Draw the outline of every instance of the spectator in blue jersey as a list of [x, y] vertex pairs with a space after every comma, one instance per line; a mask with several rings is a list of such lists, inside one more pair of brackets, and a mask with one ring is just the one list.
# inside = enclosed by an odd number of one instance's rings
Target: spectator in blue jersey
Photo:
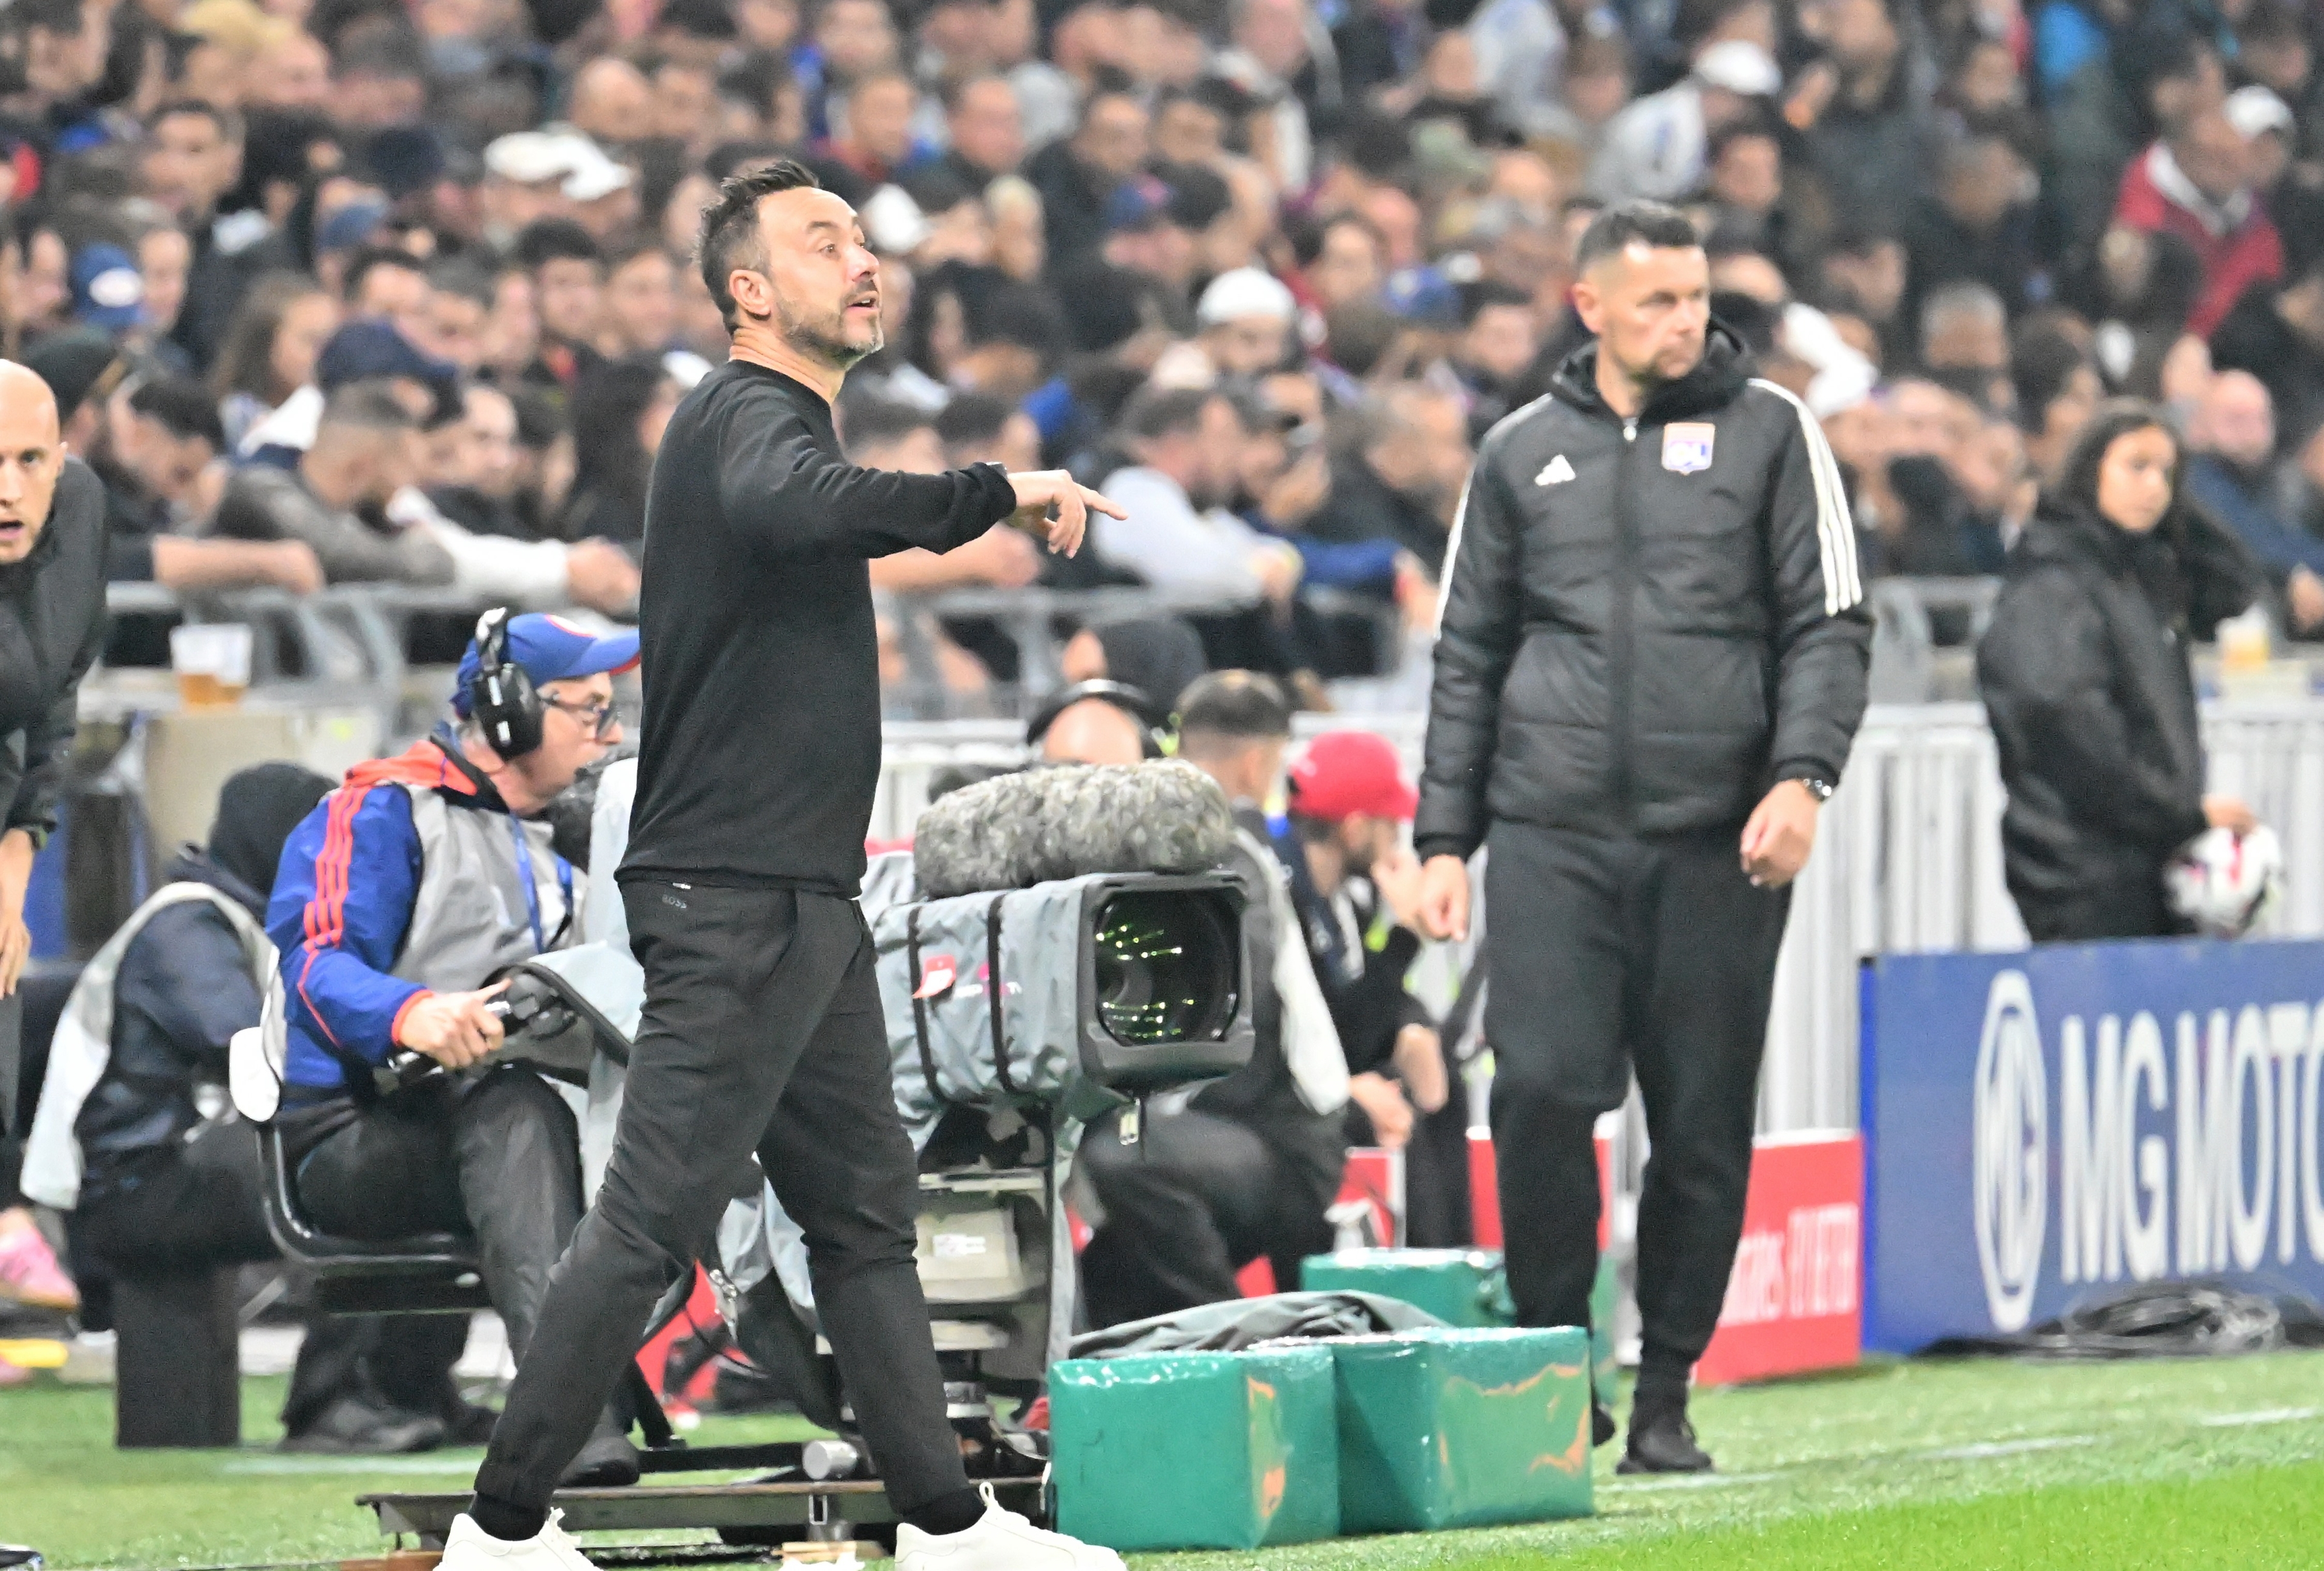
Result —
[[[360, 764], [289, 836], [267, 912], [267, 929], [278, 948], [290, 1021], [282, 1131], [301, 1206], [327, 1234], [379, 1240], [442, 1230], [475, 1234], [488, 1291], [521, 1363], [549, 1278], [584, 1210], [576, 1120], [560, 1094], [527, 1065], [493, 1061], [503, 1034], [487, 981], [496, 970], [573, 942], [577, 929], [575, 870], [555, 851], [544, 809], [622, 737], [611, 676], [637, 663], [637, 633], [595, 637], [550, 615], [488, 614], [462, 661], [450, 722], [397, 757]], [[633, 1483], [639, 1470], [622, 1420], [609, 1410], [566, 1482]], [[445, 1072], [400, 1087], [374, 1073], [403, 1053], [434, 1058]]]

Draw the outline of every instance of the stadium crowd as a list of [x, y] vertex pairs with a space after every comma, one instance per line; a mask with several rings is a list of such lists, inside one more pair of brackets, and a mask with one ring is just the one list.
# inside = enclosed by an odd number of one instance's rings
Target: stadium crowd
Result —
[[[1004, 528], [945, 556], [909, 551], [872, 564], [889, 602], [881, 675], [901, 691], [913, 650], [930, 653], [952, 713], [1009, 712], [1023, 652], [992, 613], [925, 608], [936, 591], [1146, 587], [1153, 616], [1084, 629], [1062, 652], [1070, 702], [1037, 716], [1050, 757], [1134, 762], [1205, 670], [1275, 673], [1311, 706], [1332, 678], [1388, 675], [1428, 634], [1475, 444], [1497, 421], [1543, 394], [1586, 336], [1569, 300], [1579, 236], [1608, 203], [1645, 196], [1681, 206], [1705, 240], [1718, 323], [1828, 431], [1870, 576], [1995, 576], [2109, 393], [2152, 400], [2172, 420], [2191, 503], [2264, 568], [2285, 634], [2324, 639], [2324, 16], [2283, 0], [18, 0], [0, 14], [0, 347], [52, 389], [67, 441], [106, 487], [108, 578], [185, 591], [394, 583], [484, 603], [623, 616], [636, 603], [648, 474], [678, 399], [726, 353], [727, 328], [689, 248], [720, 179], [779, 156], [800, 159], [859, 210], [881, 265], [887, 345], [852, 375], [836, 413], [851, 457], [884, 469], [1067, 467], [1127, 509], [1068, 560]], [[1401, 1143], [1452, 1100], [1438, 1040], [1359, 950], [1413, 951], [1406, 790], [1387, 762], [1346, 745], [1283, 846], [1335, 1010], [1363, 990], [1353, 1123]], [[1272, 688], [1213, 690], [1213, 746], [1195, 762], [1266, 800], [1289, 722]], [[0, 1295], [69, 1298], [21, 1211], [0, 1212]], [[1129, 1273], [1112, 1284], [1126, 1314], [1168, 1294]], [[1425, 661], [1406, 661], [1410, 708], [1425, 694]]]
[[[9, 147], [0, 299], [7, 349], [42, 372], [112, 498], [111, 575], [186, 589], [390, 580], [525, 605], [621, 611], [633, 600], [646, 474], [674, 401], [724, 349], [719, 316], [687, 252], [713, 181], [775, 153], [798, 155], [860, 209], [882, 263], [889, 347], [851, 381], [841, 420], [851, 448], [891, 467], [1064, 462], [1130, 508], [1079, 562], [1048, 561], [1015, 535], [880, 567], [889, 590], [1148, 584], [1194, 612], [1211, 665], [1344, 676], [1379, 668], [1390, 607], [1425, 624], [1473, 440], [1541, 393], [1582, 333], [1568, 302], [1572, 241], [1605, 201], [1642, 195], [1684, 204], [1709, 242], [1720, 318], [1825, 420], [1877, 574], [1992, 574], [2094, 402], [2109, 390], [2161, 399], [2186, 430], [2196, 497], [2266, 563], [2292, 633], [2324, 625], [2324, 116], [2312, 11], [2286, 0], [2015, 1], [1697, 0], [1613, 6], [1535, 0], [896, 3], [290, 0], [25, 0], [0, 18], [0, 135]], [[1018, 650], [987, 621], [927, 630], [960, 713], [1017, 676]]]

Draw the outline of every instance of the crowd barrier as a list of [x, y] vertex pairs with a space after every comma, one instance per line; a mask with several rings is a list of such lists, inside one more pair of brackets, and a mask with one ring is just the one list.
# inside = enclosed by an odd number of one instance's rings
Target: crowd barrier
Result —
[[[1858, 1121], [1858, 965], [1869, 956], [2022, 949], [2026, 938], [2003, 880], [1999, 826], [2004, 799], [1991, 735], [1978, 705], [1875, 706], [1868, 714], [1840, 790], [1824, 812], [1816, 851], [1799, 882], [1777, 975], [1759, 1120], [1762, 1134], [1854, 1128]], [[2273, 937], [2324, 937], [2324, 699], [2273, 704], [2209, 704], [2204, 720], [2214, 789], [2243, 795], [2283, 839], [2288, 895], [2269, 923]], [[951, 765], [1010, 765], [1026, 756], [1020, 726], [996, 721], [890, 725], [874, 820], [875, 838], [908, 837], [936, 772]], [[1300, 716], [1298, 736], [1355, 724], [1389, 737], [1416, 772], [1425, 725], [1422, 715]]]

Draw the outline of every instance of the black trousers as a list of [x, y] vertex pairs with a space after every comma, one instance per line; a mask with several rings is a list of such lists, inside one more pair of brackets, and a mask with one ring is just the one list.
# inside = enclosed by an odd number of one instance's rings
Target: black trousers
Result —
[[[110, 1275], [122, 1278], [269, 1261], [278, 1254], [263, 1214], [261, 1155], [251, 1126], [235, 1120], [202, 1130], [192, 1141], [153, 1151], [102, 1192], [85, 1198], [76, 1213], [76, 1239]], [[448, 1316], [337, 1316], [309, 1315], [281, 1416], [288, 1435], [300, 1436], [343, 1396], [384, 1402], [417, 1413], [453, 1419], [464, 1408], [450, 1372], [465, 1347], [466, 1320]]]
[[715, 1228], [743, 1161], [755, 1150], [779, 1199], [805, 1234], [819, 1317], [874, 1461], [899, 1513], [968, 1488], [952, 1429], [915, 1261], [918, 1163], [896, 1114], [869, 930], [853, 901], [809, 892], [636, 882], [622, 886], [633, 949], [645, 972], [647, 997], [609, 1167], [599, 1195], [554, 1273], [530, 1355], [521, 1365], [475, 1486], [482, 1495], [540, 1509], [635, 1352], [658, 1298], [714, 1249]]
[[1337, 1188], [1337, 1173], [1278, 1144], [1240, 1120], [1193, 1108], [1145, 1119], [1139, 1142], [1124, 1146], [1113, 1118], [1090, 1131], [1076, 1157], [1106, 1213], [1080, 1261], [1083, 1293], [1091, 1325], [1099, 1327], [1236, 1298], [1238, 1269], [1262, 1255], [1269, 1260], [1279, 1291], [1298, 1290], [1300, 1261], [1329, 1248], [1333, 1235], [1324, 1214]]
[[555, 1264], [570, 1241], [582, 1210], [577, 1130], [569, 1105], [553, 1087], [525, 1065], [510, 1064], [474, 1079], [433, 1080], [369, 1104], [334, 1103], [308, 1115], [322, 1127], [302, 1127], [299, 1111], [286, 1113], [285, 1137], [295, 1161], [300, 1202], [317, 1226], [343, 1237], [385, 1241], [435, 1231], [471, 1232], [476, 1240], [486, 1291], [506, 1326], [511, 1350], [521, 1364], [526, 1356]]
[[1662, 840], [1602, 838], [1513, 822], [1496, 822], [1489, 835], [1486, 944], [1491, 979], [1484, 1030], [1496, 1057], [1491, 1109], [1510, 1288], [1521, 1325], [1588, 1325], [1600, 1205], [1592, 1128], [1597, 1114], [1620, 1105], [1635, 1071], [1652, 1141], [1637, 1220], [1637, 1295], [1644, 1325], [1643, 1373], [1683, 1378], [1713, 1334], [1740, 1234], [1751, 1160], [1757, 1077], [1789, 892], [1754, 889], [1739, 867], [1738, 835], [1724, 832]]

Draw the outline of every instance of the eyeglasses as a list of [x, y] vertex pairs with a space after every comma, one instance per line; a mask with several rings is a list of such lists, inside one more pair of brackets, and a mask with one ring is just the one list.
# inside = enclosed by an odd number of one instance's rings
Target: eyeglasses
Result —
[[574, 716], [588, 728], [595, 739], [606, 740], [622, 721], [617, 701], [608, 700], [586, 704], [581, 704], [544, 697], [547, 707], [561, 710]]

